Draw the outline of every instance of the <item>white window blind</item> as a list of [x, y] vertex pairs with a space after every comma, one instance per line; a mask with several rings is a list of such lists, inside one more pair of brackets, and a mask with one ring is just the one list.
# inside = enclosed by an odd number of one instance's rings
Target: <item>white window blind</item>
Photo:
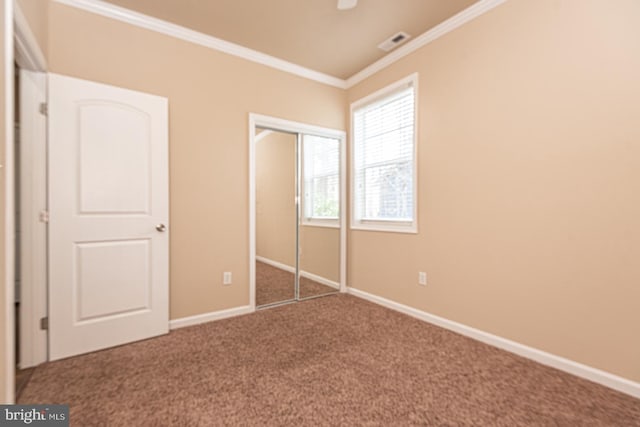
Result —
[[339, 191], [340, 181], [339, 177], [340, 159], [340, 142], [335, 139], [304, 134], [303, 139], [303, 166], [304, 216], [306, 221], [319, 220], [339, 220]]
[[415, 93], [414, 84], [410, 81], [394, 87], [370, 102], [353, 108], [353, 175], [354, 183], [353, 200], [354, 220], [355, 224], [378, 223], [375, 227], [385, 227], [384, 223], [399, 227], [413, 227], [415, 220], [415, 169]]

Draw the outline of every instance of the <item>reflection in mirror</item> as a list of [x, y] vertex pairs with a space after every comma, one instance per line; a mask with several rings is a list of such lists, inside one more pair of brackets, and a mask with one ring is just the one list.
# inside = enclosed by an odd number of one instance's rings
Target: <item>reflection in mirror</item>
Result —
[[303, 134], [301, 156], [301, 191], [302, 197], [301, 216], [299, 224], [299, 297], [303, 299], [339, 291], [340, 273], [340, 141], [336, 139]]
[[257, 128], [256, 133], [256, 146], [255, 150], [256, 162], [255, 170], [256, 176], [256, 306], [262, 306], [295, 300], [296, 280], [295, 273], [296, 269], [297, 209], [295, 201], [297, 168], [297, 134], [281, 132]]

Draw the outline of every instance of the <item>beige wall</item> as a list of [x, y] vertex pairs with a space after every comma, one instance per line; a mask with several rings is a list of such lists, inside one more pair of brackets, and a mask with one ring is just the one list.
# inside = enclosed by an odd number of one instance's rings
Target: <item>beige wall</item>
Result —
[[[350, 103], [412, 72], [419, 72], [419, 233], [415, 235], [353, 231], [350, 235], [349, 281], [351, 286], [640, 382], [640, 261], [640, 78], [640, 2], [633, 0], [539, 0], [511, 0], [389, 67], [348, 91]], [[417, 286], [417, 271], [428, 271], [429, 287]]]
[[296, 185], [296, 151], [297, 137], [293, 134], [278, 132], [270, 132], [256, 143], [256, 255], [294, 267], [296, 263], [296, 207], [295, 203]]
[[48, 56], [48, 20], [49, 0], [16, 0], [17, 5], [23, 13], [36, 39], [46, 59]]
[[340, 283], [340, 229], [336, 228], [309, 226], [300, 226], [300, 269], [305, 272], [314, 274], [337, 283]]
[[[170, 194], [171, 236], [170, 291], [172, 319], [249, 304], [248, 227], [248, 113], [254, 112], [337, 129], [345, 129], [344, 107], [347, 94], [343, 91], [189, 43], [52, 2], [49, 11], [49, 66], [54, 72], [157, 94], [169, 98], [170, 132]], [[223, 271], [233, 271], [233, 286], [222, 286]]]
[[[349, 285], [634, 380], [640, 382], [640, 342], [636, 339], [640, 317], [640, 221], [640, 130], [637, 125], [640, 88], [640, 3], [635, 0], [538, 0], [512, 0], [405, 58], [348, 91], [349, 103], [415, 71], [419, 72], [419, 233], [415, 235], [353, 231], [349, 235]], [[248, 304], [248, 172], [247, 113], [256, 112], [339, 129], [347, 124], [345, 92], [191, 44], [53, 3], [44, 44], [52, 71], [162, 95], [170, 99], [171, 245], [171, 318], [175, 318]], [[425, 288], [417, 285], [417, 271], [428, 271], [430, 285]], [[221, 287], [222, 271], [234, 271], [234, 285]], [[0, 367], [5, 353], [2, 329], [0, 333]], [[39, 1], [19, 0], [28, 17], [28, 5]]]

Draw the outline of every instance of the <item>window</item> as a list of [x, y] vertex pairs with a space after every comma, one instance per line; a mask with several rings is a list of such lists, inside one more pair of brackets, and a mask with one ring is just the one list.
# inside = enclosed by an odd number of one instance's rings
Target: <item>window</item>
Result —
[[302, 155], [303, 159], [302, 166], [303, 178], [303, 192], [304, 196], [303, 205], [303, 223], [314, 225], [338, 226], [339, 213], [340, 178], [339, 174], [340, 166], [340, 140], [304, 134], [303, 139]]
[[384, 231], [416, 232], [416, 127], [415, 123], [417, 74], [415, 74], [351, 105], [352, 107], [352, 228], [369, 229]]

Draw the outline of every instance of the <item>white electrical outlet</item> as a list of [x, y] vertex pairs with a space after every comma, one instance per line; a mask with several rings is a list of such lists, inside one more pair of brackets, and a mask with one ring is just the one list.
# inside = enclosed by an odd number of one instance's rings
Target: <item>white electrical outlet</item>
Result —
[[426, 272], [419, 272], [418, 277], [418, 283], [421, 285], [426, 286], [427, 284], [427, 276]]
[[224, 272], [223, 275], [223, 285], [231, 285], [232, 283], [232, 273], [230, 272]]

